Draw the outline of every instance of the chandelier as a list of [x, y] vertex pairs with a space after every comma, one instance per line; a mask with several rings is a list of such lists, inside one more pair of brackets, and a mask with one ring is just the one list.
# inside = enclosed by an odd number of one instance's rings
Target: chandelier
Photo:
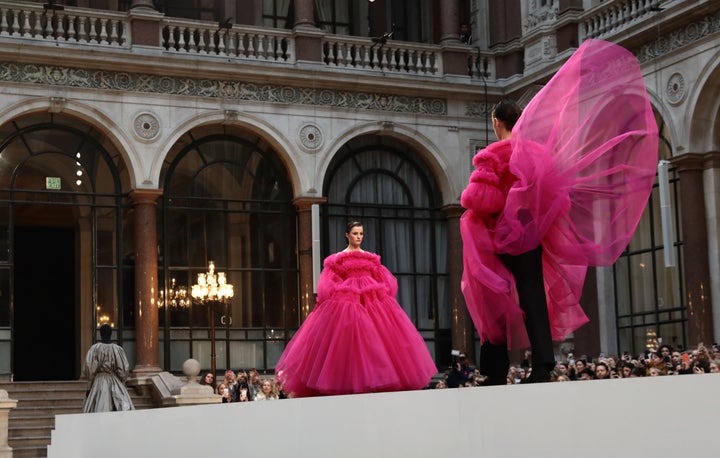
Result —
[[186, 287], [177, 287], [175, 278], [172, 278], [170, 288], [168, 288], [167, 299], [163, 290], [159, 291], [158, 307], [166, 306], [175, 309], [186, 308], [190, 306], [190, 299], [188, 295]]
[[197, 284], [193, 285], [191, 292], [192, 297], [200, 302], [216, 301], [223, 302], [233, 297], [233, 285], [227, 283], [225, 272], [219, 272], [215, 273], [215, 266], [213, 261], [210, 260], [207, 273], [199, 273], [197, 279]]
[[199, 303], [208, 305], [208, 319], [210, 326], [211, 354], [211, 370], [212, 374], [216, 375], [215, 326], [215, 304], [221, 304], [225, 306], [225, 312], [223, 319], [227, 314], [228, 304], [233, 296], [233, 285], [227, 283], [225, 272], [215, 272], [215, 266], [213, 261], [209, 261], [208, 272], [198, 274], [196, 284], [192, 286], [191, 293], [192, 298]]

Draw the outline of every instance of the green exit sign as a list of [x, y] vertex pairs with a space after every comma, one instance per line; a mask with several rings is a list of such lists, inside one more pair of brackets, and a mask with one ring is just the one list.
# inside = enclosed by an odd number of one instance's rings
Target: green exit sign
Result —
[[59, 177], [46, 177], [46, 189], [49, 190], [60, 190], [61, 188], [61, 178]]

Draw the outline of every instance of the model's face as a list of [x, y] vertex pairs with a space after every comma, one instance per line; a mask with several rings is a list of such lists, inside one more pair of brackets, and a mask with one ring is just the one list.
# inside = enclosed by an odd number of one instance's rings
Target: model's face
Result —
[[346, 233], [346, 236], [348, 240], [348, 244], [349, 248], [354, 249], [358, 249], [362, 242], [364, 234], [362, 226], [355, 226], [350, 229], [350, 232]]

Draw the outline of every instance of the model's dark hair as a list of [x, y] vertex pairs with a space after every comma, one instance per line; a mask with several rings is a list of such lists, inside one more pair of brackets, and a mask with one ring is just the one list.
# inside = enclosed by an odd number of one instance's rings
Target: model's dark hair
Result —
[[503, 99], [494, 106], [492, 112], [492, 116], [496, 119], [504, 123], [506, 129], [511, 131], [522, 113], [522, 108], [515, 101], [508, 99]]
[[348, 234], [350, 233], [353, 227], [359, 227], [363, 226], [362, 222], [358, 220], [352, 220], [347, 223], [347, 224], [345, 233]]
[[111, 341], [112, 330], [111, 326], [107, 324], [104, 324], [100, 327], [99, 332], [100, 330], [101, 341], [104, 343], [110, 343]]

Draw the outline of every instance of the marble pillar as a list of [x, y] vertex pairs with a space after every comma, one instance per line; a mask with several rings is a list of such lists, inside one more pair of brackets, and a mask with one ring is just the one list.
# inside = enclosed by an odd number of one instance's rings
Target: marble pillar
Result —
[[672, 163], [678, 168], [680, 193], [679, 200], [683, 238], [682, 254], [683, 258], [685, 295], [684, 299], [687, 310], [688, 327], [687, 345], [694, 346], [701, 342], [708, 344], [713, 343], [713, 316], [710, 285], [707, 224], [703, 177], [706, 164], [703, 154], [686, 154], [672, 159]]
[[295, 21], [292, 27], [315, 27], [314, 16], [314, 5], [313, 0], [294, 0], [295, 16]]
[[447, 255], [448, 265], [448, 292], [451, 316], [451, 336], [452, 348], [465, 352], [470, 361], [476, 361], [474, 341], [474, 326], [468, 312], [461, 289], [461, 282], [463, 270], [463, 246], [460, 231], [460, 218], [466, 209], [458, 205], [447, 205], [443, 209], [447, 217], [447, 235], [448, 251]]
[[459, 20], [459, 7], [458, 0], [445, 0], [442, 4], [440, 22], [441, 30], [440, 39], [440, 43], [460, 43], [459, 36], [459, 29], [460, 25]]
[[294, 202], [298, 212], [298, 233], [299, 277], [300, 317], [300, 324], [304, 321], [315, 306], [316, 295], [313, 290], [314, 283], [313, 272], [313, 263], [312, 250], [313, 246], [312, 235], [312, 221], [311, 208], [313, 204], [320, 204], [325, 202], [325, 199], [313, 198], [298, 198]]
[[161, 195], [161, 190], [135, 190], [129, 194], [135, 205], [135, 238], [136, 250], [135, 273], [136, 366], [133, 370], [134, 375], [138, 377], [148, 376], [161, 372], [159, 364], [159, 322], [157, 302], [158, 288], [157, 224], [157, 200]]

